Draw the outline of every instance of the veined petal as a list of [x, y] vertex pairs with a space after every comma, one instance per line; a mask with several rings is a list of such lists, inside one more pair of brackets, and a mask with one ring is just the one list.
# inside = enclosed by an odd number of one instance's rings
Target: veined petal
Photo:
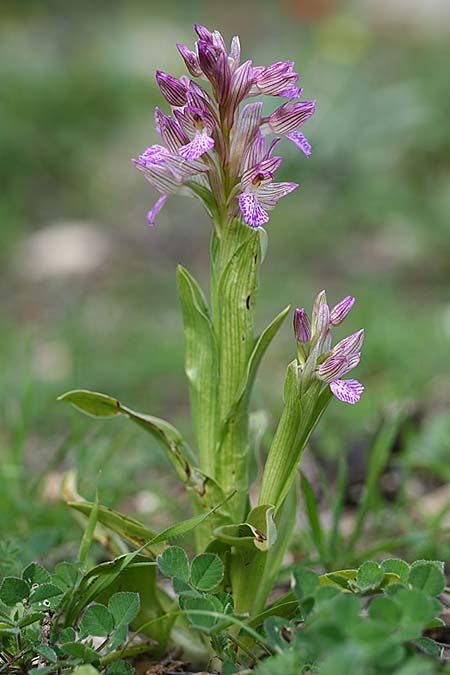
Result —
[[317, 374], [318, 378], [328, 383], [329, 383], [346, 375], [349, 370], [348, 365], [349, 358], [344, 355], [335, 354], [331, 356], [317, 368]]
[[175, 155], [182, 144], [183, 145], [189, 142], [189, 138], [185, 132], [178, 123], [171, 117], [166, 115], [161, 111], [159, 111], [158, 118], [160, 133], [169, 150]]
[[254, 69], [254, 87], [257, 93], [276, 96], [284, 96], [286, 91], [292, 92], [297, 82], [299, 77], [297, 73], [293, 71], [293, 62], [277, 62], [267, 67], [258, 67]]
[[231, 70], [226, 52], [221, 51], [218, 56], [213, 71], [213, 78], [218, 90], [219, 104], [222, 105], [228, 100], [230, 94], [231, 82]]
[[272, 132], [279, 134], [286, 134], [296, 130], [302, 125], [311, 117], [315, 110], [315, 100], [309, 101], [286, 102], [274, 111], [269, 117], [267, 121]]
[[300, 186], [293, 182], [273, 182], [267, 185], [259, 187], [256, 191], [256, 193], [261, 204], [268, 210], [270, 210], [274, 208], [279, 200]]
[[296, 339], [302, 343], [305, 343], [309, 341], [311, 336], [311, 326], [309, 318], [307, 313], [304, 308], [297, 308], [294, 313], [294, 317], [293, 322]]
[[230, 111], [229, 118], [230, 116], [230, 124], [232, 122], [235, 111], [240, 103], [246, 98], [250, 91], [253, 79], [252, 72], [252, 61], [246, 61], [233, 72], [231, 80], [230, 93], [228, 104]]
[[239, 195], [239, 206], [245, 223], [254, 228], [260, 227], [269, 221], [269, 217], [267, 213], [263, 208], [255, 195], [247, 192], [244, 192]]
[[234, 172], [238, 170], [242, 159], [253, 141], [257, 137], [257, 133], [262, 117], [262, 102], [258, 102], [250, 103], [244, 106], [240, 112], [234, 125], [230, 152], [231, 158], [231, 171]]
[[279, 167], [282, 161], [282, 157], [269, 157], [266, 159], [262, 160], [244, 172], [241, 177], [241, 184], [243, 188], [250, 186], [255, 179], [258, 179], [260, 183], [263, 175], [272, 179], [275, 172]]
[[185, 85], [174, 77], [157, 69], [156, 74], [156, 80], [162, 94], [168, 103], [172, 106], [184, 106], [187, 101], [186, 95], [187, 93], [187, 89]]
[[356, 299], [352, 296], [346, 296], [345, 298], [335, 305], [331, 312], [330, 317], [331, 325], [335, 326], [339, 325], [345, 319], [347, 315], [350, 311]]
[[205, 153], [212, 149], [214, 145], [214, 140], [205, 133], [198, 133], [191, 142], [179, 148], [178, 154], [188, 160], [195, 160]]
[[330, 388], [335, 397], [344, 402], [350, 404], [356, 404], [360, 399], [360, 397], [364, 390], [364, 386], [358, 381], [353, 379], [343, 380], [338, 379], [331, 383], [330, 384]]
[[200, 160], [194, 160], [190, 161], [185, 159], [179, 155], [170, 155], [166, 161], [166, 165], [176, 173], [185, 178], [211, 170], [211, 166]]
[[195, 30], [200, 39], [211, 42], [213, 37], [211, 32], [205, 27], [200, 24], [195, 24], [194, 27]]
[[220, 52], [212, 43], [205, 40], [200, 39], [197, 43], [198, 56], [201, 69], [207, 78], [211, 79], [213, 75], [214, 69], [218, 56]]
[[156, 144], [147, 148], [144, 152], [139, 155], [138, 161], [146, 167], [150, 165], [157, 164], [164, 162], [170, 154], [166, 147]]
[[239, 66], [241, 50], [240, 45], [240, 41], [239, 36], [234, 36], [232, 39], [230, 49], [229, 56], [232, 61], [231, 65], [233, 70], [234, 70]]
[[182, 184], [182, 178], [170, 169], [164, 164], [158, 164], [145, 166], [136, 160], [133, 160], [136, 168], [142, 172], [144, 176], [152, 186], [162, 194], [168, 194], [177, 192]]
[[[333, 353], [338, 353], [343, 354], [347, 356], [351, 356], [360, 352], [364, 339], [364, 329], [361, 329], [337, 343], [333, 349]], [[332, 311], [330, 317], [330, 322], [333, 326], [332, 317]]]
[[240, 174], [243, 174], [254, 167], [268, 155], [266, 151], [266, 138], [262, 134], [259, 128], [257, 128], [252, 142], [248, 144], [247, 148], [240, 166]]
[[189, 72], [193, 77], [197, 77], [201, 76], [202, 72], [199, 62], [197, 54], [189, 49], [184, 45], [179, 43], [176, 45], [182, 57]]
[[309, 158], [311, 154], [311, 146], [309, 142], [305, 136], [299, 131], [294, 131], [287, 134], [286, 133], [286, 137], [293, 142], [296, 146], [300, 148], [307, 158]]
[[150, 211], [148, 212], [147, 217], [148, 223], [150, 227], [154, 227], [155, 223], [155, 219], [165, 204], [169, 197], [168, 195], [161, 195], [156, 202]]

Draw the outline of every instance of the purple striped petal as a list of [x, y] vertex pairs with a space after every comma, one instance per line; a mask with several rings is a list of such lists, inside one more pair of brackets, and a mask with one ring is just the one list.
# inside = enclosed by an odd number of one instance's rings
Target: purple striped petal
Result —
[[148, 213], [147, 216], [148, 223], [150, 227], [155, 227], [155, 219], [165, 204], [168, 199], [168, 195], [161, 195], [156, 202], [152, 208]]
[[254, 80], [256, 92], [268, 95], [277, 96], [284, 96], [287, 91], [292, 92], [299, 78], [298, 74], [293, 71], [293, 62], [277, 62], [267, 67], [260, 67], [254, 68]]
[[343, 322], [346, 317], [350, 311], [356, 299], [352, 296], [346, 296], [343, 300], [338, 303], [332, 310], [330, 316], [330, 320], [333, 326], [336, 326]]
[[168, 150], [164, 146], [156, 144], [147, 148], [141, 155], [140, 153], [138, 160], [143, 166], [148, 167], [151, 165], [158, 164], [164, 162], [170, 154]]
[[182, 57], [189, 72], [193, 77], [197, 77], [201, 76], [202, 72], [199, 62], [197, 54], [189, 49], [184, 45], [179, 43], [176, 45]]
[[232, 69], [235, 70], [239, 66], [240, 60], [241, 51], [240, 42], [239, 36], [235, 36], [232, 38], [229, 55], [232, 61]]
[[187, 102], [186, 93], [187, 95], [187, 89], [185, 85], [174, 77], [157, 69], [156, 74], [156, 80], [162, 94], [168, 103], [172, 106], [184, 106]]
[[348, 370], [348, 363], [349, 359], [344, 355], [332, 355], [323, 363], [318, 367], [317, 372], [319, 379], [329, 383], [347, 374]]
[[352, 379], [347, 380], [336, 380], [330, 384], [330, 388], [335, 397], [344, 402], [350, 404], [356, 404], [360, 399], [360, 397], [364, 390], [364, 386], [356, 380]]
[[309, 142], [305, 136], [299, 131], [294, 131], [287, 134], [286, 133], [286, 137], [293, 142], [296, 146], [300, 148], [307, 158], [309, 158], [311, 154], [311, 146]]
[[314, 112], [315, 108], [315, 100], [310, 101], [286, 102], [275, 110], [269, 117], [267, 121], [272, 132], [279, 134], [286, 134], [296, 130], [310, 118]]
[[[250, 103], [244, 106], [241, 111], [234, 126], [230, 152], [231, 158], [231, 165], [230, 170], [234, 172], [238, 170], [242, 159], [251, 148], [254, 141], [258, 136], [259, 127], [262, 117], [262, 110], [263, 102], [259, 102]], [[265, 149], [265, 142], [263, 139], [264, 147]]]
[[195, 30], [200, 39], [207, 41], [212, 42], [212, 33], [205, 27], [200, 24], [195, 24], [194, 27]]
[[214, 69], [218, 56], [218, 50], [210, 43], [200, 39], [197, 43], [198, 55], [200, 66], [204, 74], [210, 79], [213, 75]]
[[297, 340], [302, 343], [306, 343], [310, 340], [311, 332], [311, 327], [309, 318], [307, 313], [304, 308], [297, 308], [294, 313], [294, 318], [293, 322], [294, 326], [294, 332]]
[[[364, 339], [364, 329], [362, 329], [345, 338], [335, 345], [332, 352], [343, 354], [347, 356], [351, 356], [355, 354], [360, 352]], [[330, 324], [331, 322], [331, 314], [330, 316]]]
[[252, 85], [252, 61], [246, 61], [233, 72], [230, 87], [230, 93], [227, 105], [229, 109], [228, 118], [229, 123], [232, 124], [235, 112], [240, 103], [248, 96]]
[[245, 223], [254, 228], [260, 227], [269, 221], [269, 217], [267, 213], [260, 204], [256, 196], [253, 194], [246, 192], [240, 194], [238, 201], [240, 209]]
[[257, 195], [260, 202], [268, 211], [274, 208], [280, 199], [299, 187], [297, 183], [291, 182], [272, 182], [267, 185], [263, 185], [257, 189]]
[[214, 144], [214, 140], [205, 133], [198, 133], [191, 142], [179, 148], [178, 154], [188, 160], [195, 160], [213, 148]]

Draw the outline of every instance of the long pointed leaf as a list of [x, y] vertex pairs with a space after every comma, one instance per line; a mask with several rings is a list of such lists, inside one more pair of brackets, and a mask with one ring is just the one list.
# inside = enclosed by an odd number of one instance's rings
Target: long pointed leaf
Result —
[[179, 266], [177, 270], [177, 277], [179, 293], [183, 316], [185, 339], [185, 370], [188, 377], [192, 412], [196, 434], [201, 467], [207, 473], [214, 475], [214, 451], [218, 422], [217, 399], [218, 375], [218, 361], [216, 340], [206, 301], [200, 288], [195, 280], [183, 267]]
[[117, 399], [101, 393], [84, 390], [72, 390], [58, 397], [59, 400], [68, 402], [87, 415], [98, 418], [111, 418], [118, 415], [122, 415], [127, 417], [150, 433], [159, 443], [165, 451], [181, 480], [185, 483], [189, 483], [192, 478], [192, 465], [196, 465], [196, 458], [178, 430], [165, 420], [134, 411], [120, 403]]

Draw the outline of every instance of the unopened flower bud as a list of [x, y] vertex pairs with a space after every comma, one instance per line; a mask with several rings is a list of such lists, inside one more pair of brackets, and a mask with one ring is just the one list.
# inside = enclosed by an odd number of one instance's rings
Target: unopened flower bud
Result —
[[304, 343], [309, 342], [311, 335], [311, 327], [309, 318], [307, 313], [304, 308], [297, 308], [294, 313], [294, 318], [293, 323], [294, 327], [294, 331], [297, 341]]
[[201, 76], [202, 72], [199, 62], [197, 54], [186, 47], [185, 45], [179, 43], [176, 45], [182, 57], [189, 72], [193, 77], [197, 77]]
[[174, 77], [159, 70], [156, 70], [156, 79], [161, 92], [168, 103], [172, 106], [184, 106], [187, 102], [187, 90], [185, 85]]
[[341, 324], [346, 317], [350, 311], [355, 301], [355, 298], [351, 296], [347, 296], [342, 300], [331, 310], [330, 317], [330, 323], [334, 326]]

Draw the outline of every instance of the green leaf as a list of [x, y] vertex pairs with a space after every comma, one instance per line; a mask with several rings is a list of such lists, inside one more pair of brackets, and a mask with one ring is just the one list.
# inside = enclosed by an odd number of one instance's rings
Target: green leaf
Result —
[[412, 629], [413, 633], [410, 637], [418, 637], [427, 624], [434, 616], [433, 607], [431, 599], [424, 591], [417, 589], [408, 589], [402, 588], [393, 596], [393, 600], [398, 606], [401, 612], [401, 624], [403, 628]]
[[207, 512], [177, 523], [167, 528], [151, 539], [139, 549], [119, 557], [109, 562], [98, 565], [87, 572], [83, 578], [77, 593], [76, 599], [67, 612], [66, 621], [73, 622], [82, 610], [116, 581], [121, 574], [130, 566], [138, 555], [146, 548], [150, 549], [157, 544], [164, 542], [174, 538], [184, 536], [202, 523], [225, 504], [232, 497], [232, 493], [226, 500]]
[[445, 577], [443, 573], [441, 564], [433, 561], [416, 561], [411, 566], [408, 579], [409, 584], [415, 588], [421, 589], [430, 595], [435, 596], [439, 595], [444, 591], [446, 584]]
[[356, 580], [356, 584], [362, 593], [378, 589], [383, 581], [384, 577], [384, 569], [377, 563], [373, 561], [366, 561], [358, 569]]
[[320, 582], [319, 576], [312, 570], [304, 567], [295, 567], [293, 574], [295, 582], [294, 589], [295, 596], [299, 602], [311, 597], [314, 597], [319, 586]]
[[99, 675], [99, 671], [97, 669], [90, 665], [82, 665], [77, 668], [73, 671], [72, 675]]
[[177, 429], [162, 419], [137, 412], [121, 404], [118, 400], [104, 394], [83, 390], [73, 390], [59, 396], [57, 400], [67, 401], [83, 412], [93, 417], [110, 418], [116, 415], [122, 415], [127, 417], [152, 435], [159, 443], [166, 453], [181, 480], [185, 483], [189, 482], [191, 478], [191, 464], [196, 464], [195, 458], [191, 450]]
[[63, 591], [57, 585], [50, 583], [46, 583], [39, 586], [31, 595], [29, 599], [30, 605], [36, 605], [40, 608], [44, 608], [45, 610], [54, 609], [59, 605], [63, 595]]
[[97, 524], [99, 506], [98, 495], [96, 495], [96, 501], [94, 502], [93, 507], [89, 515], [88, 521], [81, 541], [78, 556], [78, 561], [82, 567], [84, 567], [93, 541], [95, 529]]
[[16, 577], [5, 577], [0, 588], [0, 599], [6, 606], [12, 606], [27, 599], [30, 593], [30, 586], [23, 580]]
[[66, 589], [71, 588], [75, 585], [81, 572], [78, 566], [68, 562], [63, 561], [57, 564], [55, 568], [55, 572], [52, 579], [55, 584], [59, 585], [62, 589]]
[[327, 557], [324, 541], [324, 536], [322, 528], [318, 509], [313, 489], [308, 479], [305, 474], [301, 471], [301, 482], [303, 498], [312, 539], [322, 562], [325, 562]]
[[249, 359], [244, 380], [236, 400], [228, 415], [230, 418], [234, 411], [244, 399], [248, 399], [260, 364], [270, 344], [283, 323], [290, 310], [291, 306], [289, 305], [282, 310], [256, 340], [255, 345]]
[[43, 567], [37, 563], [33, 562], [26, 567], [22, 574], [22, 578], [31, 586], [35, 584], [39, 585], [43, 583], [49, 582], [51, 577], [48, 571]]
[[191, 583], [197, 590], [205, 592], [210, 591], [218, 585], [222, 581], [224, 574], [224, 567], [221, 559], [216, 555], [212, 553], [205, 553], [196, 556], [192, 561], [191, 574]]
[[62, 644], [68, 642], [74, 642], [76, 639], [76, 635], [75, 630], [71, 627], [66, 627], [61, 630], [58, 634], [57, 638], [58, 642]]
[[102, 604], [92, 604], [86, 609], [79, 626], [82, 639], [88, 636], [101, 637], [106, 637], [113, 631], [113, 617], [110, 611]]
[[83, 661], [86, 663], [97, 663], [100, 658], [99, 654], [91, 647], [81, 642], [67, 642], [61, 645], [61, 651], [66, 654], [75, 658]]
[[42, 644], [40, 645], [39, 645], [35, 648], [36, 652], [42, 656], [50, 663], [56, 663], [57, 661], [57, 654], [50, 646]]
[[189, 610], [204, 611], [210, 612], [217, 611], [217, 609], [214, 603], [209, 597], [204, 597], [180, 596], [180, 605], [184, 611], [185, 609], [187, 618], [191, 623], [194, 626], [198, 628], [210, 628], [215, 625], [216, 620], [213, 616], [205, 615], [189, 614]]
[[39, 621], [43, 618], [44, 614], [41, 610], [36, 612], [27, 613], [17, 622], [17, 626], [22, 629], [23, 628]]
[[371, 618], [380, 622], [391, 629], [396, 629], [401, 612], [397, 604], [391, 599], [387, 597], [376, 597], [371, 602], [368, 609], [368, 613]]
[[128, 632], [128, 626], [138, 613], [140, 608], [140, 599], [138, 593], [126, 592], [117, 592], [109, 599], [108, 607], [114, 619], [114, 638], [112, 641], [115, 645], [120, 644], [126, 640]]
[[400, 559], [396, 558], [391, 558], [382, 561], [381, 564], [385, 571], [391, 573], [396, 574], [399, 578], [401, 583], [405, 584], [408, 582], [408, 578], [410, 569], [409, 565], [404, 561]]
[[113, 663], [109, 664], [104, 673], [104, 675], [130, 675], [134, 672], [134, 668], [128, 663], [122, 660], [118, 661], [114, 661]]
[[[138, 521], [113, 510], [108, 507], [100, 505], [98, 509], [98, 522], [121, 536], [126, 540], [138, 546], [141, 546], [156, 536], [155, 532], [145, 527]], [[94, 506], [93, 502], [77, 501], [70, 501], [66, 503], [71, 507], [87, 516], [91, 513]]]
[[185, 344], [185, 371], [189, 382], [190, 398], [201, 466], [206, 473], [214, 474], [214, 454], [218, 424], [217, 395], [218, 379], [218, 359], [215, 333], [210, 317], [206, 301], [200, 288], [194, 278], [181, 266], [177, 267], [177, 279], [184, 324]]
[[375, 440], [370, 454], [366, 481], [362, 499], [359, 506], [354, 528], [348, 544], [349, 550], [354, 550], [355, 546], [362, 534], [367, 516], [373, 506], [379, 490], [379, 478], [389, 459], [390, 454], [393, 442], [398, 431], [399, 425], [402, 420], [403, 413], [399, 413], [385, 423], [379, 432]]
[[174, 577], [185, 582], [189, 582], [189, 561], [185, 552], [181, 547], [175, 546], [170, 546], [161, 554], [157, 558], [158, 567], [164, 575], [172, 578]]
[[277, 530], [274, 519], [274, 506], [269, 504], [261, 504], [250, 511], [247, 517], [247, 524], [252, 530], [254, 537], [254, 544], [257, 549], [265, 552], [272, 548], [277, 540]]

